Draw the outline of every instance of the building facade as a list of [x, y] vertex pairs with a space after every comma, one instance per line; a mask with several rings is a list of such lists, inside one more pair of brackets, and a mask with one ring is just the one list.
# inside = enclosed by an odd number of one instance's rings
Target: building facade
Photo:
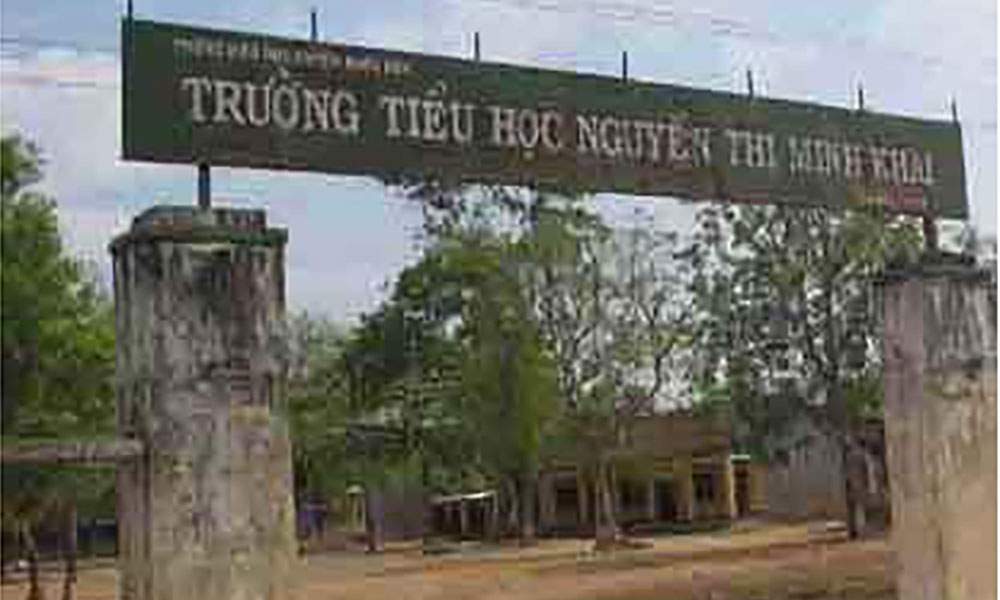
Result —
[[831, 434], [822, 430], [807, 415], [792, 422], [784, 434], [772, 441], [772, 458], [769, 463], [766, 483], [768, 513], [777, 518], [796, 520], [820, 519], [846, 520], [845, 475], [849, 475], [859, 500], [860, 516], [867, 527], [878, 531], [887, 527], [890, 519], [888, 481], [884, 435], [884, 425], [881, 419], [869, 419], [854, 433], [860, 448], [848, 456], [847, 468], [841, 447]]
[[[623, 442], [624, 449], [615, 471], [612, 494], [619, 526], [635, 531], [679, 524], [726, 522], [763, 509], [763, 470], [749, 464], [745, 457], [732, 457], [731, 428], [727, 420], [716, 417], [701, 417], [685, 412], [668, 413], [637, 418]], [[543, 534], [564, 534], [589, 531], [594, 526], [595, 486], [572, 460], [556, 460], [549, 463], [540, 475], [538, 501], [539, 532]]]

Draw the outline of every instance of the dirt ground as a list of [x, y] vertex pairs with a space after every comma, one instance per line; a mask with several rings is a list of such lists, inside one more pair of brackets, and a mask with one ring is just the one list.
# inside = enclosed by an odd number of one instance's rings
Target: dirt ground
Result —
[[[888, 600], [895, 598], [892, 557], [884, 538], [847, 543], [842, 534], [820, 533], [817, 525], [751, 527], [731, 532], [649, 538], [649, 548], [596, 555], [589, 552], [590, 542], [578, 540], [545, 540], [526, 550], [515, 546], [485, 547], [469, 543], [459, 552], [425, 558], [414, 546], [397, 546], [380, 556], [340, 552], [304, 556], [296, 571], [292, 597], [296, 599], [336, 598], [368, 600], [522, 598], [536, 600], [575, 599], [606, 600], [644, 600], [817, 599], [822, 598]], [[80, 574], [78, 600], [114, 599], [117, 574], [113, 568], [88, 568]], [[3, 598], [24, 598], [27, 587], [21, 582], [2, 586]], [[47, 580], [47, 598], [58, 598], [58, 580]]]

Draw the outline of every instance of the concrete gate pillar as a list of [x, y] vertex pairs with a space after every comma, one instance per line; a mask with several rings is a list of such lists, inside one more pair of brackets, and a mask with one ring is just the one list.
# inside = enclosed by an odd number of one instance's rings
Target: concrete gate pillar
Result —
[[931, 267], [890, 277], [885, 284], [885, 428], [892, 509], [891, 539], [898, 559], [898, 597], [916, 600], [996, 597], [996, 501], [997, 479], [996, 434], [996, 291], [987, 274], [964, 265]]
[[117, 393], [119, 428], [123, 437], [139, 440], [146, 450], [141, 458], [120, 468], [118, 482], [120, 598], [132, 600], [273, 599], [286, 596], [287, 575], [296, 554], [290, 449], [285, 412], [283, 323], [285, 231], [266, 228], [264, 211], [155, 207], [136, 218], [130, 230], [113, 241], [117, 344]]

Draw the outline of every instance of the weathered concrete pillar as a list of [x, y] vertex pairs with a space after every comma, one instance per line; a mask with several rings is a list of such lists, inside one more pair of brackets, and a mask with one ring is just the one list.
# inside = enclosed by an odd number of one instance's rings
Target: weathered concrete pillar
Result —
[[885, 396], [887, 457], [892, 505], [892, 541], [899, 562], [898, 587], [900, 598], [918, 600], [996, 597], [996, 337], [996, 299], [987, 275], [967, 267], [941, 265], [888, 278], [885, 287]]
[[135, 218], [131, 230], [113, 241], [117, 344], [117, 391], [119, 428], [123, 437], [139, 440], [147, 450], [141, 458], [120, 468], [118, 484], [120, 598], [144, 600], [272, 599], [286, 596], [287, 576], [296, 554], [290, 449], [285, 412], [284, 321], [284, 231], [266, 228], [264, 211], [215, 209], [207, 212], [190, 207], [156, 207]]
[[683, 522], [690, 522], [694, 519], [695, 509], [695, 497], [693, 479], [693, 468], [691, 456], [678, 456], [674, 461], [674, 471], [675, 487], [677, 495], [676, 503], [677, 511], [677, 520]]

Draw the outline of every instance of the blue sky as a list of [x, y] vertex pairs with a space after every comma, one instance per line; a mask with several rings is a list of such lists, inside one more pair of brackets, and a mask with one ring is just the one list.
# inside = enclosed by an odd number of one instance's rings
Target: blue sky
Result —
[[[981, 232], [995, 237], [997, 186], [997, 15], [994, 1], [903, 0], [822, 2], [713, 0], [685, 3], [656, 0], [423, 0], [366, 2], [134, 0], [136, 17], [308, 38], [310, 6], [318, 7], [320, 36], [325, 40], [469, 57], [473, 32], [480, 31], [484, 59], [617, 75], [621, 50], [628, 50], [631, 77], [739, 92], [745, 91], [745, 69], [752, 68], [757, 94], [853, 107], [858, 82], [863, 82], [867, 107], [877, 111], [947, 119], [949, 98], [956, 97], [963, 133], [972, 221]], [[119, 160], [118, 18], [124, 11], [124, 0], [91, 1], [67, 0], [4, 0], [0, 22], [3, 44], [0, 59], [0, 122], [5, 133], [16, 130], [41, 144], [48, 162], [44, 189], [58, 198], [64, 233], [75, 251], [107, 267], [106, 242], [141, 210], [157, 203], [193, 203], [196, 170], [188, 167], [126, 163]], [[376, 306], [387, 280], [419, 255], [413, 237], [420, 224], [419, 209], [381, 185], [363, 178], [213, 169], [213, 190], [216, 204], [267, 207], [272, 222], [289, 228], [288, 291], [292, 307], [349, 320]], [[602, 196], [594, 200], [612, 222], [632, 218], [636, 210], [654, 215], [659, 226], [687, 230], [695, 209], [672, 200]]]

